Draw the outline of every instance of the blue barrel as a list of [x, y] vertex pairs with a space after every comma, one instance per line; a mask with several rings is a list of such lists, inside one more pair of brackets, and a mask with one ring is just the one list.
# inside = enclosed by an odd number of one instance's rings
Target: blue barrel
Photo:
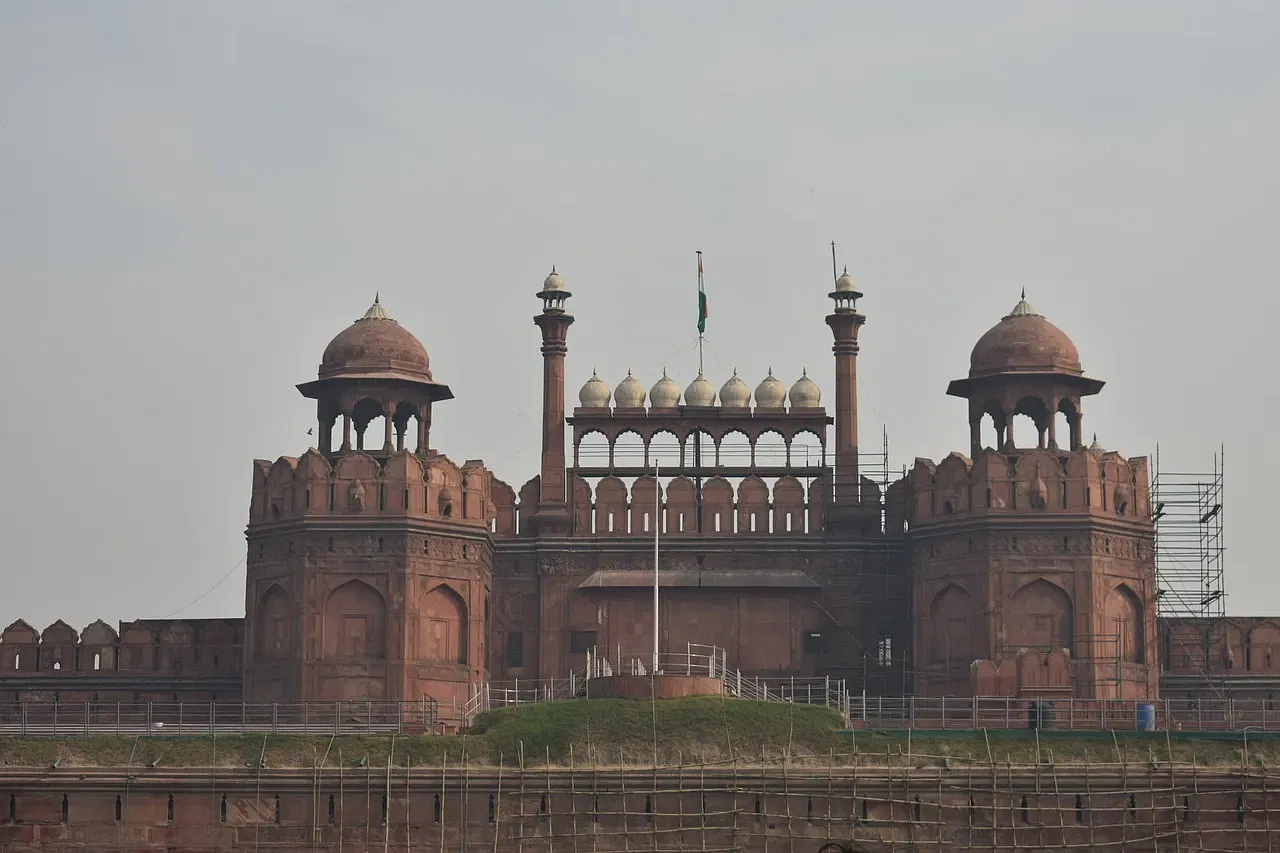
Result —
[[1137, 704], [1136, 724], [1139, 731], [1154, 731], [1156, 727], [1156, 723], [1155, 708], [1154, 704], [1144, 703]]

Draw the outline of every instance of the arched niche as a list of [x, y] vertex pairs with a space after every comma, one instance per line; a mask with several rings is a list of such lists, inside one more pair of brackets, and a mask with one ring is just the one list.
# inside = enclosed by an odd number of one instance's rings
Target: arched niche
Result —
[[975, 608], [973, 596], [966, 590], [955, 584], [948, 584], [934, 596], [930, 604], [928, 628], [932, 635], [929, 645], [931, 661], [937, 663], [953, 663], [967, 665], [980, 656], [975, 629]]
[[438, 584], [426, 593], [422, 598], [419, 610], [421, 628], [419, 641], [421, 660], [442, 663], [468, 664], [468, 628], [467, 607], [461, 596], [447, 584]]
[[769, 489], [762, 479], [754, 476], [743, 478], [738, 487], [737, 520], [737, 531], [741, 533], [766, 533], [771, 532], [769, 509]]
[[255, 616], [255, 656], [260, 663], [290, 660], [294, 655], [294, 623], [292, 598], [279, 584], [273, 584], [260, 599]]
[[1007, 628], [1007, 645], [1016, 649], [1034, 648], [1046, 651], [1062, 647], [1074, 653], [1074, 609], [1070, 595], [1061, 587], [1042, 578], [1030, 582], [1018, 589], [1011, 598], [1006, 612]]
[[702, 492], [702, 513], [703, 519], [702, 532], [709, 534], [734, 533], [734, 490], [729, 481], [721, 477], [714, 477], [704, 482]]
[[805, 498], [804, 487], [795, 477], [788, 475], [778, 479], [773, 490], [774, 517], [773, 532], [785, 534], [803, 533], [805, 529]]
[[675, 477], [667, 484], [665, 533], [683, 535], [693, 535], [697, 534], [696, 503], [696, 489], [693, 481], [685, 477]]
[[630, 514], [630, 530], [632, 534], [652, 534], [656, 525], [660, 524], [661, 513], [658, 481], [651, 476], [643, 476], [636, 479], [631, 489]]
[[1127, 663], [1141, 664], [1145, 662], [1145, 635], [1142, 602], [1133, 590], [1126, 584], [1119, 584], [1108, 593], [1105, 607], [1106, 633], [1115, 637], [1116, 653], [1120, 660]]
[[350, 580], [332, 591], [325, 602], [323, 647], [325, 659], [354, 661], [384, 659], [386, 655], [386, 608], [384, 599], [378, 591], [362, 581]]
[[596, 487], [595, 506], [595, 534], [600, 535], [628, 535], [627, 509], [628, 495], [626, 485], [621, 479], [614, 477], [607, 477], [600, 480]]

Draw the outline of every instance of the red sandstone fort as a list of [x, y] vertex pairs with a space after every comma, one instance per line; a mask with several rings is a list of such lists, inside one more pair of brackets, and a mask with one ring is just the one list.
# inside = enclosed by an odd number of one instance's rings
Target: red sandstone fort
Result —
[[[613, 389], [594, 374], [566, 410], [570, 291], [554, 271], [537, 294], [544, 369], [540, 473], [516, 489], [478, 460], [457, 461], [431, 446], [431, 424], [455, 393], [433, 374], [426, 348], [378, 302], [325, 346], [316, 377], [297, 388], [317, 405], [317, 445], [298, 455], [254, 462], [249, 507], [246, 601], [244, 618], [94, 623], [79, 632], [59, 621], [39, 632], [19, 619], [0, 634], [0, 701], [62, 703], [396, 701], [460, 708], [484, 685], [567, 678], [593, 654], [616, 663], [646, 656], [654, 646], [653, 537], [661, 534], [659, 648], [663, 654], [710, 646], [738, 677], [839, 679], [851, 694], [1156, 700], [1221, 694], [1270, 699], [1280, 673], [1280, 620], [1221, 618], [1220, 549], [1192, 579], [1157, 577], [1160, 520], [1176, 510], [1152, 494], [1151, 462], [1085, 443], [1084, 406], [1105, 384], [1085, 372], [1072, 340], [1023, 299], [976, 340], [967, 374], [945, 390], [965, 402], [970, 444], [938, 462], [918, 458], [899, 480], [890, 478], [886, 452], [860, 446], [857, 376], [860, 293], [846, 271], [830, 292], [834, 401], [829, 411], [807, 370], [789, 386], [771, 372], [753, 389], [736, 373], [718, 388], [700, 373], [683, 389], [665, 373], [649, 390], [630, 373]], [[1190, 511], [1220, 536], [1220, 480]], [[983, 419], [993, 428], [994, 446], [982, 446]], [[1014, 435], [1021, 414], [1035, 429]], [[1180, 611], [1167, 604], [1204, 598]]]

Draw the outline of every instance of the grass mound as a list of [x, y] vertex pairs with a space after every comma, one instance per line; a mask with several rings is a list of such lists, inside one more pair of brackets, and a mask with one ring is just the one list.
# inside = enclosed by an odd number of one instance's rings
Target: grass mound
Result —
[[1032, 765], [1051, 761], [1060, 767], [1076, 764], [1145, 765], [1152, 763], [1225, 767], [1280, 763], [1280, 733], [1249, 731], [1246, 745], [1244, 733], [1033, 731], [841, 731], [837, 713], [820, 707], [705, 697], [653, 701], [646, 699], [598, 699], [528, 705], [483, 713], [466, 734], [453, 736], [313, 736], [256, 734], [183, 737], [0, 738], [0, 767], [45, 767], [164, 768], [198, 767], [257, 768], [261, 760], [269, 769], [327, 767], [385, 769], [389, 756], [396, 767], [453, 767], [465, 762], [474, 767], [637, 767], [709, 764], [779, 765], [785, 755], [791, 764], [923, 767], [949, 763]]

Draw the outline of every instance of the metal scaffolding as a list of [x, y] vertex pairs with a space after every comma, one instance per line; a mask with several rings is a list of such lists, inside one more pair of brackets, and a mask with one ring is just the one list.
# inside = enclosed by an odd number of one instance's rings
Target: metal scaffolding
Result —
[[[1158, 616], [1163, 620], [1197, 627], [1196, 642], [1203, 642], [1192, 657], [1202, 663], [1206, 675], [1224, 672], [1225, 643], [1224, 498], [1224, 447], [1214, 454], [1212, 470], [1203, 472], [1174, 471], [1163, 468], [1160, 451], [1157, 445], [1151, 488], [1152, 517], [1155, 525]], [[1189, 631], [1178, 631], [1179, 642], [1186, 643]], [[1190, 651], [1165, 649], [1166, 654]]]

